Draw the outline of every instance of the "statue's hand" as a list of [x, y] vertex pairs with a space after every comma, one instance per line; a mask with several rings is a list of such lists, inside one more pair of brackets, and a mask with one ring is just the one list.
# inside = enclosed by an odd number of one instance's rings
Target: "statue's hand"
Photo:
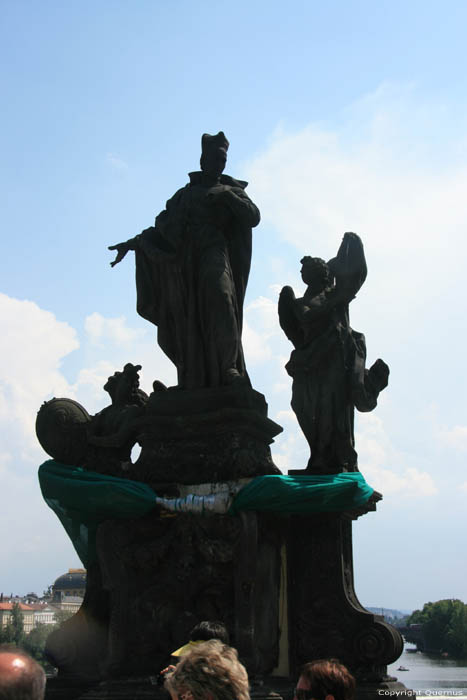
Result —
[[120, 243], [108, 247], [109, 250], [116, 250], [117, 254], [115, 260], [110, 263], [111, 267], [113, 267], [121, 261], [125, 257], [127, 253], [130, 249], [128, 242]]
[[211, 188], [209, 192], [207, 193], [206, 198], [210, 203], [215, 204], [225, 201], [229, 198], [231, 188], [228, 186], [220, 184], [215, 186]]

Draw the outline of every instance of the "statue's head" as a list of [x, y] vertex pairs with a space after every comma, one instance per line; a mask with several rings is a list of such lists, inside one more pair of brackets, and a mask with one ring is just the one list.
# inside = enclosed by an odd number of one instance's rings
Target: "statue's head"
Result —
[[139, 370], [141, 370], [141, 365], [134, 365], [128, 362], [124, 367], [122, 372], [116, 371], [113, 375], [109, 377], [103, 388], [107, 391], [111, 398], [113, 403], [131, 403], [140, 404], [141, 394], [145, 393], [139, 390]]
[[323, 259], [317, 257], [305, 256], [300, 261], [302, 265], [301, 274], [303, 281], [308, 285], [321, 290], [332, 285], [333, 280], [333, 276], [329, 267]]
[[223, 132], [221, 130], [217, 135], [203, 134], [201, 142], [202, 146], [202, 151], [200, 161], [201, 170], [210, 177], [217, 178], [221, 175], [225, 167], [227, 158], [227, 154], [229, 143]]

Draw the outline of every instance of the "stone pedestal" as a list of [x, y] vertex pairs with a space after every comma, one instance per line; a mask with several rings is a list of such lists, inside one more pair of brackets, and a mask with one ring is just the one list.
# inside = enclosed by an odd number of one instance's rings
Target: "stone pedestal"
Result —
[[274, 437], [282, 432], [282, 428], [267, 417], [267, 405], [263, 395], [248, 387], [233, 386], [210, 389], [157, 391], [151, 394], [146, 409], [146, 418], [139, 431], [137, 439], [142, 448], [140, 457], [130, 470], [129, 477], [156, 485], [171, 483], [192, 484], [225, 481], [268, 474], [280, 474], [280, 470], [272, 462], [270, 447]]
[[202, 619], [222, 620], [229, 630], [232, 642], [246, 666], [257, 697], [267, 697], [273, 692], [289, 699], [303, 663], [318, 658], [339, 658], [357, 678], [359, 700], [377, 699], [382, 691], [407, 692], [403, 685], [387, 675], [387, 665], [395, 661], [402, 653], [402, 638], [396, 629], [362, 607], [354, 591], [352, 551], [352, 520], [376, 507], [373, 502], [353, 512], [286, 516], [245, 512], [235, 515], [152, 514], [139, 519], [106, 521], [97, 531], [98, 560], [89, 572], [84, 608], [50, 639], [49, 647], [59, 663], [61, 681], [97, 683], [113, 679], [115, 693], [117, 678], [137, 679], [154, 677], [168, 663], [171, 652], [186, 642], [191, 628]]
[[289, 656], [291, 677], [298, 677], [302, 664], [314, 659], [337, 658], [349, 668], [357, 679], [357, 696], [359, 700], [379, 697], [380, 691], [397, 690], [399, 694], [408, 692], [405, 686], [387, 674], [387, 665], [394, 662], [402, 653], [403, 641], [399, 632], [382, 618], [369, 612], [360, 604], [354, 589], [352, 543], [352, 520], [375, 508], [374, 500], [359, 511], [344, 513], [325, 513], [307, 516], [292, 516], [289, 522], [287, 554], [288, 574], [288, 591]]
[[[203, 516], [186, 514], [164, 517], [156, 513], [139, 519], [106, 521], [97, 531], [98, 560], [94, 566], [94, 577], [89, 579], [87, 597], [80, 612], [49, 640], [48, 652], [60, 669], [60, 675], [95, 681], [108, 678], [156, 675], [168, 664], [171, 652], [187, 642], [191, 628], [202, 620], [222, 620], [230, 632], [231, 640], [252, 676], [268, 676], [277, 664], [279, 650], [280, 532], [273, 516], [252, 514]], [[98, 609], [92, 603], [99, 598], [103, 606]]]

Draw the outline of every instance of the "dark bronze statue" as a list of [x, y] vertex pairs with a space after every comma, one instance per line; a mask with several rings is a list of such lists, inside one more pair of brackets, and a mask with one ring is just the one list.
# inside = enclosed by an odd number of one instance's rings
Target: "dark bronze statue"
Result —
[[248, 383], [241, 342], [243, 302], [249, 274], [251, 258], [251, 229], [260, 222], [259, 210], [244, 192], [247, 183], [223, 174], [229, 144], [222, 131], [213, 136], [204, 133], [202, 140], [201, 171], [190, 173], [190, 183], [176, 192], [166, 205], [166, 209], [157, 216], [154, 225], [128, 241], [109, 247], [118, 252], [112, 266], [120, 262], [129, 250], [135, 250], [138, 314], [158, 326], [158, 344], [177, 367], [179, 387], [188, 389], [221, 386], [239, 382]]
[[315, 474], [338, 473], [344, 471], [357, 471], [357, 454], [354, 447], [354, 408], [366, 412], [374, 409], [380, 392], [388, 383], [389, 367], [379, 358], [369, 370], [365, 369], [366, 348], [364, 335], [350, 328], [348, 306], [366, 279], [367, 269], [361, 240], [355, 233], [345, 233], [337, 256], [327, 263], [323, 259], [306, 256], [302, 260], [302, 280], [308, 285], [303, 297], [296, 298], [291, 287], [283, 287], [279, 301], [279, 320], [282, 328], [295, 347], [286, 368], [293, 379], [291, 404], [310, 447], [311, 455], [305, 473]]
[[[146, 421], [145, 412], [148, 396], [139, 388], [139, 372], [142, 366], [127, 363], [121, 371], [117, 371], [109, 377], [103, 388], [109, 394], [112, 403], [94, 416], [89, 415], [84, 407], [77, 402], [66, 398], [56, 398], [44, 403], [38, 414], [36, 422], [36, 434], [44, 450], [56, 461], [72, 466], [84, 467], [90, 470], [115, 476], [128, 476], [128, 471], [131, 465], [131, 451]], [[154, 390], [160, 391], [165, 390], [165, 386], [157, 380], [154, 384]]]

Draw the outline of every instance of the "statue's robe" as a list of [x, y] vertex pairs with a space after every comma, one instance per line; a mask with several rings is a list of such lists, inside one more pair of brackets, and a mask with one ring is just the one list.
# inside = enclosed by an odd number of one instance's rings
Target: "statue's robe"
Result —
[[[259, 223], [259, 211], [244, 191], [247, 184], [222, 174], [219, 184], [209, 186], [203, 183], [202, 172], [190, 173], [190, 183], [175, 193], [155, 220], [155, 226], [145, 230], [136, 239], [136, 264], [137, 312], [158, 327], [158, 344], [177, 367], [179, 386], [188, 389], [225, 385], [232, 370], [246, 377], [246, 372], [241, 341], [243, 303], [250, 269], [252, 241], [251, 229]], [[222, 190], [231, 190], [228, 205], [224, 202], [213, 203], [208, 196]]]
[[367, 272], [362, 242], [357, 235], [345, 235], [337, 256], [327, 263], [335, 277], [335, 286], [324, 289], [314, 296], [307, 290], [302, 298], [293, 299], [291, 306], [279, 301], [279, 314], [281, 326], [295, 347], [285, 368], [293, 378], [291, 404], [310, 447], [311, 454], [307, 469], [311, 473], [335, 473], [358, 470], [354, 436], [354, 407], [365, 413], [375, 408], [380, 390], [388, 383], [376, 375], [375, 369], [366, 370], [366, 345], [364, 335], [352, 329], [349, 322], [348, 305], [364, 282]]

